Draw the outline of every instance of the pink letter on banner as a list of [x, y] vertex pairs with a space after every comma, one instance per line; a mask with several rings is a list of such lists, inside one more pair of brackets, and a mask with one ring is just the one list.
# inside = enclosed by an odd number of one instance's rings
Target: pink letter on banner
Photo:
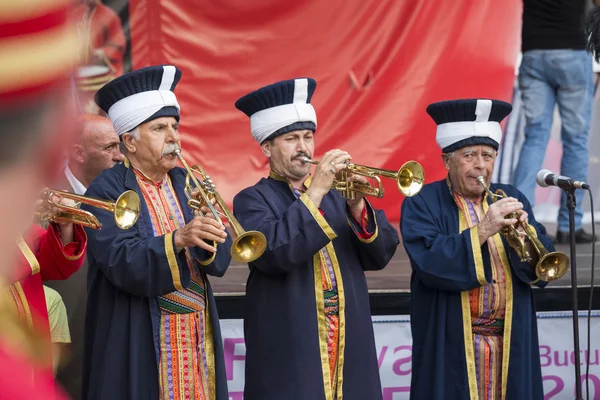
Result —
[[227, 380], [229, 381], [233, 379], [233, 365], [234, 361], [245, 361], [245, 355], [235, 355], [235, 350], [236, 344], [241, 344], [245, 343], [243, 338], [225, 338], [224, 341], [224, 354]]
[[393, 395], [397, 393], [409, 393], [410, 391], [410, 387], [391, 387], [387, 388], [383, 388], [383, 400], [393, 400]]

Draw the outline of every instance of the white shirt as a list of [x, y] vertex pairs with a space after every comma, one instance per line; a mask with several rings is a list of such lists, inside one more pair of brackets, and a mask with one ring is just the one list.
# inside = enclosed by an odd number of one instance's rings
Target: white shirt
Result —
[[64, 172], [66, 177], [73, 189], [74, 190], [75, 194], [82, 195], [86, 192], [87, 188], [75, 177], [67, 165], [65, 168]]

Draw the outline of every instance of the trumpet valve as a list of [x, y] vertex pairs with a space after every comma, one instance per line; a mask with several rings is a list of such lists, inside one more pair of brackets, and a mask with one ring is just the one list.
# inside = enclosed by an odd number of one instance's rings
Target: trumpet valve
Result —
[[195, 209], [198, 210], [201, 208], [202, 204], [198, 199], [192, 198], [188, 200], [188, 205], [191, 209]]

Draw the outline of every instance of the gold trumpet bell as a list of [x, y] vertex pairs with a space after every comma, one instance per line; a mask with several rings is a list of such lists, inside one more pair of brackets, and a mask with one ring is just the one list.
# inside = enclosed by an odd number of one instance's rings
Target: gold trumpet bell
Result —
[[140, 203], [140, 199], [136, 192], [132, 190], [128, 190], [120, 195], [115, 203], [114, 218], [116, 225], [121, 229], [125, 230], [131, 228], [137, 221], [141, 208]]
[[559, 252], [551, 252], [542, 257], [537, 263], [535, 272], [538, 278], [543, 281], [552, 281], [561, 278], [569, 270], [569, 258], [566, 254]]
[[[118, 227], [122, 229], [128, 229], [136, 223], [140, 210], [140, 201], [139, 197], [135, 191], [129, 190], [121, 194], [118, 199], [114, 202], [99, 199], [80, 195], [61, 190], [54, 190], [48, 189], [43, 194], [42, 200], [45, 207], [42, 211], [38, 211], [34, 215], [40, 218], [41, 221], [48, 222], [55, 222], [59, 221], [68, 222], [76, 224], [93, 229], [102, 229], [102, 225], [99, 221], [97, 217], [90, 212], [80, 209], [81, 204], [85, 204], [97, 208], [113, 213], [115, 222]], [[62, 204], [51, 200], [52, 196], [73, 200], [76, 204], [73, 206]], [[57, 208], [58, 212], [53, 216], [48, 213], [51, 207]]]
[[[186, 171], [185, 193], [188, 200], [188, 206], [201, 215], [200, 208], [206, 205], [216, 220], [221, 221], [221, 215], [228, 221], [232, 231], [231, 235], [232, 243], [230, 254], [233, 259], [239, 262], [251, 262], [259, 258], [265, 251], [267, 242], [266, 237], [260, 231], [245, 231], [229, 209], [209, 177], [200, 165], [189, 166], [181, 154], [181, 149], [177, 148], [174, 153], [179, 159]], [[199, 194], [199, 198], [193, 197], [192, 192], [197, 187]], [[213, 206], [211, 199], [220, 207], [221, 213]], [[201, 177], [201, 182], [195, 174]]]
[[404, 196], [411, 197], [419, 193], [424, 183], [424, 171], [421, 165], [415, 161], [408, 161], [399, 169], [396, 180], [398, 189]]
[[233, 240], [230, 253], [233, 259], [239, 262], [246, 263], [251, 262], [259, 258], [264, 253], [267, 244], [266, 237], [260, 231], [246, 231]]

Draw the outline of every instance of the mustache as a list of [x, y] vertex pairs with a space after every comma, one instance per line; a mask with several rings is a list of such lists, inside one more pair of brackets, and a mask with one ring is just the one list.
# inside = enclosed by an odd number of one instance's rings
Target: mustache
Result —
[[173, 153], [180, 147], [176, 144], [172, 143], [166, 146], [162, 153], [162, 156], [168, 155]]
[[305, 157], [310, 158], [309, 154], [301, 151], [302, 152], [299, 152], [295, 155], [293, 156], [292, 160], [299, 159], [303, 157]]

